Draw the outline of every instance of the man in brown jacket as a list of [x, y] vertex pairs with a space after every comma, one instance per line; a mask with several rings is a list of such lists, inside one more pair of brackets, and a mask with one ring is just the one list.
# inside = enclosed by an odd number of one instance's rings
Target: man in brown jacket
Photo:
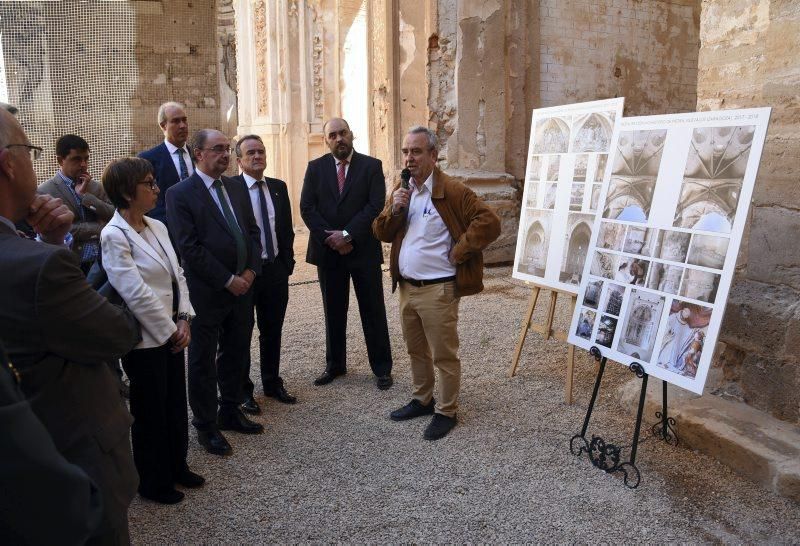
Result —
[[[392, 243], [390, 266], [393, 290], [399, 285], [399, 302], [402, 328], [410, 358], [414, 389], [412, 401], [390, 414], [392, 420], [401, 421], [424, 415], [435, 414], [424, 434], [425, 439], [436, 440], [445, 436], [456, 424], [461, 368], [458, 352], [459, 341], [457, 330], [459, 297], [478, 293], [482, 290], [483, 259], [481, 251], [500, 235], [500, 219], [469, 188], [447, 176], [435, 166], [438, 154], [436, 135], [428, 129], [418, 126], [410, 129], [404, 140], [402, 151], [405, 165], [412, 175], [408, 190], [396, 183], [383, 211], [373, 222], [373, 231], [379, 240]], [[440, 397], [438, 402], [433, 399], [435, 376], [434, 368], [439, 371]]]

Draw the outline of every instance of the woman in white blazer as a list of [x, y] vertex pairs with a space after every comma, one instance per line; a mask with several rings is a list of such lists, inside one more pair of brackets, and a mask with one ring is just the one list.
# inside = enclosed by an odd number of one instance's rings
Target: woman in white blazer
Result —
[[135, 420], [131, 430], [134, 460], [140, 476], [139, 494], [143, 497], [166, 504], [179, 503], [185, 496], [174, 486], [199, 487], [205, 482], [202, 477], [190, 471], [187, 464], [188, 430], [184, 352], [190, 341], [190, 323], [194, 314], [182, 268], [179, 264], [165, 225], [144, 215], [155, 206], [159, 192], [150, 162], [139, 158], [124, 158], [110, 162], [102, 176], [104, 189], [117, 210], [101, 233], [102, 262], [110, 283], [119, 294], [141, 325], [142, 340], [121, 362], [130, 380], [130, 408]]

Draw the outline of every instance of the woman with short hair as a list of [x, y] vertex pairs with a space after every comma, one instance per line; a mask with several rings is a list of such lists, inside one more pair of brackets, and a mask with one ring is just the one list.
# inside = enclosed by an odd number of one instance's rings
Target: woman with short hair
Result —
[[179, 264], [165, 224], [144, 215], [155, 206], [159, 192], [150, 162], [139, 158], [124, 158], [110, 162], [101, 177], [104, 189], [117, 210], [101, 233], [102, 262], [110, 283], [119, 294], [141, 325], [142, 341], [121, 361], [130, 381], [130, 408], [135, 420], [131, 430], [134, 460], [140, 476], [139, 492], [142, 497], [166, 504], [179, 503], [185, 496], [174, 486], [199, 487], [205, 482], [202, 477], [190, 471], [186, 462], [188, 446], [188, 427], [184, 351], [190, 340], [189, 324], [194, 314], [182, 268]]

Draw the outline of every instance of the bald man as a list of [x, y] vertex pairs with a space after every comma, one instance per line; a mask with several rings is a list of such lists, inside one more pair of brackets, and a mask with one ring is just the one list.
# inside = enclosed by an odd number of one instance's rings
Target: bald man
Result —
[[381, 266], [383, 259], [381, 245], [372, 233], [371, 224], [382, 209], [385, 196], [385, 181], [381, 162], [377, 159], [354, 151], [352, 133], [346, 121], [335, 117], [325, 123], [323, 129], [325, 141], [331, 152], [308, 163], [300, 203], [301, 215], [310, 232], [306, 260], [317, 267], [324, 306], [326, 342], [326, 366], [323, 374], [315, 380], [315, 385], [326, 385], [346, 372], [346, 327], [351, 277], [357, 298], [370, 366], [376, 378], [377, 387], [384, 391], [392, 386], [392, 360], [384, 301]]
[[[138, 477], [132, 458], [129, 431], [132, 419], [120, 394], [119, 382], [107, 364], [128, 352], [140, 339], [135, 320], [129, 312], [111, 304], [88, 285], [80, 268], [78, 259], [64, 244], [74, 216], [59, 199], [37, 194], [36, 178], [32, 164], [42, 149], [32, 145], [15, 118], [6, 109], [0, 109], [0, 257], [0, 328], [9, 358], [19, 373], [19, 384], [34, 413], [51, 437], [56, 449], [68, 462], [80, 467], [99, 488], [103, 503], [102, 520], [88, 541], [106, 544], [125, 544], [129, 543], [127, 511], [138, 484]], [[20, 238], [13, 224], [26, 219], [44, 242], [38, 242]], [[55, 523], [42, 504], [30, 507], [31, 512], [45, 526]], [[3, 482], [3, 494], [23, 503], [27, 495], [18, 496]], [[58, 493], [56, 489], [46, 488], [38, 494], [43, 497]], [[33, 489], [40, 477], [32, 476], [28, 483]], [[69, 543], [70, 535], [65, 532], [58, 539]], [[65, 499], [64, 510], [74, 510]]]

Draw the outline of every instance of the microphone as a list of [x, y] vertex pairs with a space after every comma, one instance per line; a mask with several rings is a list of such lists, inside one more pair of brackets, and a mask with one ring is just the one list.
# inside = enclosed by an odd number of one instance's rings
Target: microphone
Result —
[[406, 168], [401, 171], [401, 187], [404, 189], [408, 190], [410, 186], [409, 187], [409, 183], [411, 176], [410, 169]]
[[[410, 170], [408, 168], [404, 168], [401, 172], [401, 187], [407, 191], [410, 187], [409, 183], [411, 176]], [[399, 209], [397, 214], [402, 214], [405, 210], [405, 206]]]

